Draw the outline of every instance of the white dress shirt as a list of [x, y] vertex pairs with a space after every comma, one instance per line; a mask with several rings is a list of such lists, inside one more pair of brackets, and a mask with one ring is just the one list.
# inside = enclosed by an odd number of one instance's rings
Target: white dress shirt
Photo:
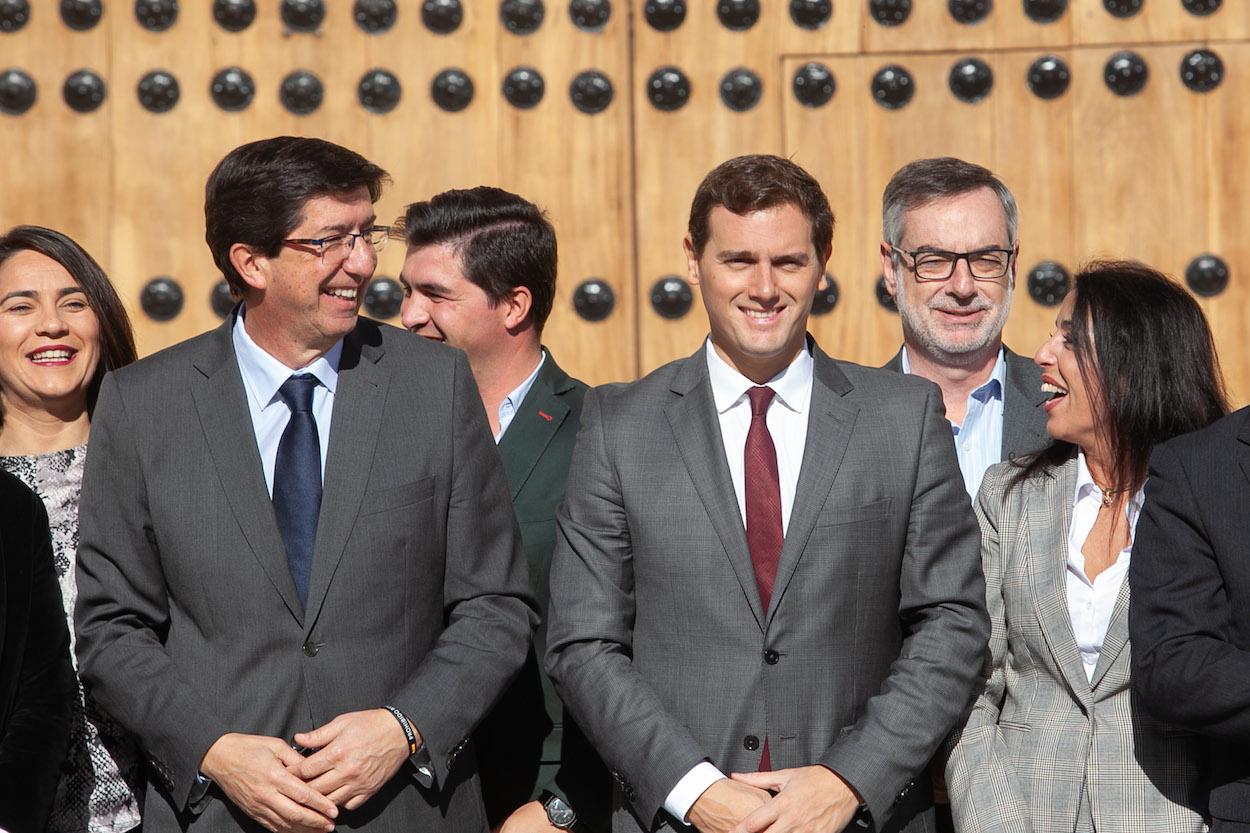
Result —
[[[806, 442], [809, 408], [813, 382], [813, 358], [809, 348], [804, 348], [786, 369], [765, 383], [776, 392], [765, 419], [777, 453], [783, 533], [788, 527]], [[709, 338], [705, 350], [713, 396], [730, 473], [745, 529], [745, 445], [752, 417], [747, 391], [757, 385], [732, 367], [716, 352]], [[688, 824], [686, 817], [694, 803], [712, 784], [726, 777], [713, 763], [703, 761], [690, 770], [669, 793], [663, 806], [674, 818]]]
[[1125, 508], [1129, 529], [1129, 544], [1119, 552], [1116, 562], [1104, 570], [1092, 581], [1087, 578], [1082, 548], [1095, 523], [1102, 500], [1103, 494], [1092, 478], [1083, 452], [1078, 454], [1077, 479], [1073, 502], [1072, 524], [1069, 531], [1066, 573], [1066, 596], [1073, 631], [1087, 677], [1092, 681], [1117, 598], [1129, 568], [1131, 550], [1136, 524], [1144, 499], [1144, 492], [1139, 489]]
[[[1002, 446], [1006, 366], [1004, 350], [1000, 348], [996, 362], [988, 380], [968, 394], [964, 423], [958, 425], [950, 421], [959, 464], [966, 489], [974, 503], [986, 470], [1001, 460]], [[911, 369], [907, 349], [903, 347], [901, 361], [903, 372], [910, 375]]]
[[274, 471], [279, 441], [289, 421], [290, 410], [278, 395], [279, 388], [294, 373], [309, 373], [317, 377], [319, 383], [313, 390], [312, 412], [317, 425], [323, 482], [326, 463], [334, 398], [343, 344], [341, 339], [324, 355], [303, 368], [293, 371], [257, 345], [246, 332], [244, 310], [241, 309], [232, 331], [233, 345], [246, 393], [247, 402], [267, 488], [272, 498]]
[[500, 405], [497, 413], [498, 417], [499, 430], [494, 438], [497, 445], [503, 436], [529, 391], [532, 387], [546, 359], [546, 350], [540, 350], [540, 360], [532, 372], [520, 385], [507, 395]]

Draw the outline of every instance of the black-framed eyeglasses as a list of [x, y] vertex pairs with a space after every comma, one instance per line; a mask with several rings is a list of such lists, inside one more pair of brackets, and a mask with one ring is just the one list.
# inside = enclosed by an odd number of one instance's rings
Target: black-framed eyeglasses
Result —
[[905, 254], [912, 259], [911, 270], [918, 282], [936, 282], [948, 280], [952, 276], [959, 261], [966, 261], [971, 275], [976, 281], [999, 281], [1008, 274], [1015, 252], [1011, 249], [990, 248], [967, 252], [953, 252], [937, 250], [907, 251], [891, 245], [891, 250], [897, 254]]
[[387, 226], [373, 226], [360, 232], [350, 232], [333, 235], [322, 238], [289, 238], [283, 240], [283, 244], [314, 247], [323, 263], [346, 260], [358, 239], [366, 239], [375, 252], [384, 251], [392, 229]]

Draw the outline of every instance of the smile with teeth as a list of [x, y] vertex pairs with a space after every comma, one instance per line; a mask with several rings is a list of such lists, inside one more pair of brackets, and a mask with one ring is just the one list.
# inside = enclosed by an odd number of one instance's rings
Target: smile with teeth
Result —
[[1051, 394], [1051, 399], [1066, 395], [1068, 391], [1052, 383], [1043, 381], [1041, 385], [1041, 392]]
[[68, 361], [73, 355], [75, 351], [64, 349], [50, 349], [32, 353], [29, 357], [32, 362], [39, 363], [47, 363]]
[[781, 309], [759, 310], [744, 308], [741, 310], [751, 319], [759, 321], [767, 321], [772, 319], [779, 315]]
[[354, 301], [357, 296], [357, 288], [332, 288], [326, 290], [326, 294], [336, 297]]

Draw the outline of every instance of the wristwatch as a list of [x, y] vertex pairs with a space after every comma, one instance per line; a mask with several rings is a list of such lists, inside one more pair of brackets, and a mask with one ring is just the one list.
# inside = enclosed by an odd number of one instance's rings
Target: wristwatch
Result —
[[577, 816], [571, 807], [561, 798], [548, 790], [544, 790], [540, 795], [540, 801], [544, 807], [550, 824], [554, 827], [564, 830], [572, 830], [577, 822]]

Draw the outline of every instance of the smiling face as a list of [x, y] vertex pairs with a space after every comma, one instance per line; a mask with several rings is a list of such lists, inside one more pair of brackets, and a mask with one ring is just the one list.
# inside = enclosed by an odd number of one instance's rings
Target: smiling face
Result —
[[1099, 395], [1096, 378], [1091, 378], [1088, 386], [1082, 375], [1072, 340], [1073, 329], [1079, 326], [1085, 328], [1085, 342], [1092, 352], [1093, 344], [1088, 322], [1074, 322], [1071, 318], [1076, 295], [1073, 291], [1064, 299], [1056, 319], [1056, 330], [1038, 350], [1033, 360], [1042, 368], [1042, 390], [1053, 394], [1052, 399], [1044, 404], [1047, 417], [1047, 430], [1052, 438], [1073, 443], [1089, 452], [1100, 452], [1095, 403]]
[[6, 410], [17, 407], [28, 410], [74, 410], [78, 405], [84, 413], [87, 406], [87, 391], [95, 374], [101, 355], [99, 322], [82, 289], [66, 269], [53, 259], [34, 251], [19, 251], [0, 264], [0, 396]]
[[[254, 255], [238, 269], [250, 288], [246, 298], [246, 325], [249, 335], [270, 354], [292, 368], [302, 367], [329, 350], [355, 327], [364, 289], [376, 268], [377, 254], [367, 240], [358, 238], [344, 260], [328, 251], [322, 259], [315, 246], [284, 243], [275, 257]], [[342, 194], [313, 197], [304, 203], [300, 222], [287, 238], [319, 239], [349, 232], [359, 233], [374, 225], [375, 213], [366, 187]]]
[[[1014, 259], [1008, 275], [997, 281], [973, 280], [966, 260], [959, 260], [951, 277], [944, 281], [919, 282], [913, 277], [911, 257], [903, 253], [896, 265], [887, 246], [883, 245], [881, 261], [886, 287], [895, 298], [908, 348], [920, 351], [939, 364], [962, 365], [980, 359], [986, 351], [997, 351], [1009, 310], [1015, 274]], [[937, 250], [951, 252], [971, 252], [989, 249], [1012, 249], [1006, 214], [997, 196], [987, 187], [934, 201], [904, 213], [902, 240], [897, 248], [906, 251]]]
[[405, 295], [401, 308], [401, 320], [405, 328], [428, 339], [442, 341], [465, 351], [472, 363], [477, 366], [508, 338], [506, 322], [507, 308], [504, 304], [492, 305], [485, 291], [464, 276], [460, 257], [453, 244], [444, 243], [409, 248], [400, 276]]
[[712, 344], [722, 358], [746, 377], [762, 384], [786, 367], [804, 346], [808, 315], [829, 254], [816, 252], [812, 242], [811, 223], [795, 204], [786, 204], [740, 216], [718, 205], [709, 214], [709, 236], [701, 256], [696, 256], [689, 238], [685, 241], [690, 283], [699, 285], [709, 319]]

